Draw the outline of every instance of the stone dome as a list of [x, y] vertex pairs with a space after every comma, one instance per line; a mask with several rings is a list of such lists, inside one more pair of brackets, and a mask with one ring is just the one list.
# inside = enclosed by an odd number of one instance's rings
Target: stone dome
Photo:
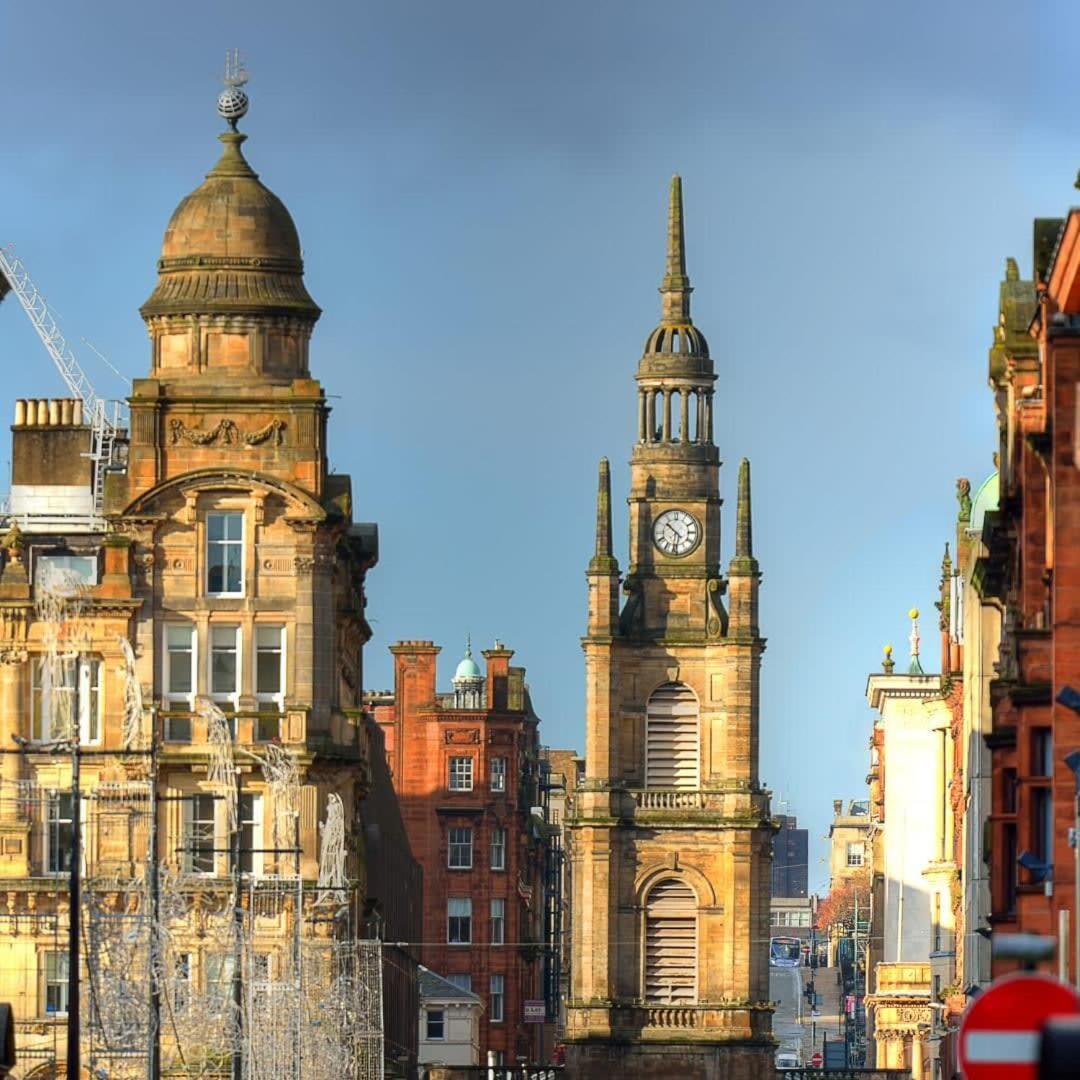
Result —
[[158, 266], [159, 276], [156, 289], [140, 311], [146, 316], [209, 313], [255, 314], [274, 311], [315, 320], [321, 312], [304, 287], [301, 248], [297, 229], [284, 203], [262, 184], [240, 149], [247, 136], [231, 130], [218, 136], [223, 145], [222, 155], [203, 183], [180, 202], [167, 225]]

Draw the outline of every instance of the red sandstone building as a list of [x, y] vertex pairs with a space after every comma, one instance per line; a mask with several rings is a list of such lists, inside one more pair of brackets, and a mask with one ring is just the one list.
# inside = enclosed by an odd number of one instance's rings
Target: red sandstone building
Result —
[[543, 827], [538, 812], [538, 719], [532, 708], [522, 668], [509, 665], [514, 652], [499, 643], [485, 652], [486, 674], [474, 662], [470, 648], [456, 670], [450, 694], [437, 692], [436, 661], [440, 648], [429, 641], [402, 641], [390, 648], [396, 662], [393, 694], [370, 694], [367, 700], [386, 736], [386, 751], [412, 851], [424, 870], [422, 963], [451, 982], [478, 995], [485, 1005], [480, 1034], [481, 1063], [492, 1050], [498, 1064], [540, 1060], [544, 1053], [544, 1024], [525, 1022], [525, 1002], [542, 1000], [543, 886]]
[[[1075, 981], [1080, 948], [1069, 831], [1074, 823], [1074, 777], [1064, 758], [1080, 746], [1080, 714], [1057, 700], [1080, 686], [1080, 284], [1080, 210], [1073, 209], [1065, 220], [1035, 221], [1034, 282], [1022, 282], [1011, 259], [1008, 280], [1015, 302], [1004, 306], [989, 372], [996, 396], [1000, 436], [1000, 501], [997, 509], [987, 513], [981, 537], [988, 551], [974, 577], [984, 601], [994, 601], [1003, 610], [1000, 657], [991, 687], [993, 723], [986, 739], [992, 758], [992, 810], [989, 826], [992, 926], [994, 934], [1021, 931], [1064, 937], [1065, 972]], [[1068, 912], [1069, 927], [1063, 927], [1058, 913]], [[994, 974], [1010, 964], [994, 961]]]

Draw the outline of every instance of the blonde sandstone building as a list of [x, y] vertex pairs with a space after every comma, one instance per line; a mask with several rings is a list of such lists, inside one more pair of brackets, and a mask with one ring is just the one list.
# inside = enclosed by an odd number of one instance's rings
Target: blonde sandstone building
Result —
[[601, 461], [595, 555], [588, 567], [589, 611], [586, 638], [586, 767], [568, 828], [571, 853], [572, 975], [567, 1024], [567, 1062], [572, 1075], [599, 1076], [616, 1069], [622, 1077], [752, 1079], [772, 1073], [771, 1009], [767, 979], [772, 828], [767, 795], [758, 779], [759, 668], [764, 645], [758, 626], [759, 566], [752, 553], [749, 464], [740, 467], [735, 553], [725, 579], [720, 568], [721, 534], [718, 451], [713, 439], [713, 368], [705, 338], [691, 321], [685, 261], [681, 182], [672, 181], [666, 274], [661, 287], [662, 318], [648, 339], [638, 370], [637, 440], [631, 462], [629, 567], [622, 583], [627, 599], [619, 609], [620, 571], [612, 550], [609, 470]]
[[[327, 396], [309, 369], [309, 341], [320, 311], [305, 289], [299, 237], [288, 210], [251, 170], [233, 121], [216, 165], [170, 217], [157, 267], [157, 283], [141, 311], [151, 343], [149, 374], [132, 385], [129, 426], [120, 431], [104, 480], [101, 514], [94, 514], [90, 429], [77, 402], [19, 403], [12, 435], [12, 505], [0, 576], [0, 890], [0, 999], [14, 1004], [20, 1052], [19, 1076], [64, 1074], [66, 1018], [74, 1006], [68, 961], [69, 875], [79, 832], [84, 870], [82, 997], [83, 1067], [128, 1076], [115, 1050], [147, 1054], [145, 1018], [102, 1019], [104, 984], [92, 961], [135, 981], [142, 954], [130, 953], [128, 965], [103, 927], [105, 914], [130, 917], [135, 940], [143, 926], [152, 843], [166, 879], [156, 903], [169, 903], [169, 946], [157, 1001], [164, 1063], [180, 1076], [214, 1050], [212, 1024], [234, 992], [233, 963], [243, 963], [246, 992], [297, 976], [301, 941], [339, 942], [345, 922], [357, 936], [366, 875], [358, 809], [369, 787], [368, 742], [361, 705], [362, 650], [371, 633], [365, 617], [364, 579], [377, 557], [376, 526], [353, 524], [350, 479], [327, 468]], [[240, 951], [221, 928], [235, 917], [227, 898], [238, 881], [249, 945]], [[338, 807], [342, 851], [331, 867], [320, 850], [320, 827]], [[275, 777], [264, 765], [276, 756], [292, 761], [292, 777]], [[319, 893], [315, 882], [329, 868], [339, 890]], [[407, 1009], [415, 1062], [415, 985]], [[262, 1075], [292, 1075], [287, 1067], [263, 1061]], [[223, 715], [229, 750], [214, 746]], [[71, 789], [76, 747], [81, 775], [78, 793]], [[234, 776], [214, 775], [224, 752]]]

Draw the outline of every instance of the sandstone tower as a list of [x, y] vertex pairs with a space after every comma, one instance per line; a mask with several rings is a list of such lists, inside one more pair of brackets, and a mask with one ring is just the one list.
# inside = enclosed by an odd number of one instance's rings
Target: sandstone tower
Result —
[[627, 599], [619, 611], [620, 571], [612, 549], [609, 469], [605, 458], [600, 464], [595, 553], [588, 567], [589, 603], [586, 654], [586, 776], [571, 821], [573, 968], [566, 1037], [572, 1076], [598, 1076], [616, 1068], [622, 1077], [746, 1079], [772, 1074], [768, 980], [768, 929], [771, 835], [768, 799], [758, 780], [759, 669], [764, 643], [758, 628], [759, 569], [752, 551], [749, 462], [740, 466], [735, 552], [725, 580], [720, 571], [721, 529], [718, 450], [713, 441], [715, 373], [706, 340], [690, 319], [690, 284], [686, 273], [681, 181], [675, 176], [671, 188], [667, 257], [660, 323], [648, 337], [638, 371], [637, 439], [631, 461], [629, 566], [623, 585]]

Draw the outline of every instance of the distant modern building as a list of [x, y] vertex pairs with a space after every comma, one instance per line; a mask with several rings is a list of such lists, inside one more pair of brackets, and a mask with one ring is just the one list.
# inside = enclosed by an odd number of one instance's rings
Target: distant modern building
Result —
[[485, 1006], [478, 995], [421, 966], [419, 972], [419, 1065], [475, 1066], [480, 1064], [480, 1026]]
[[774, 820], [778, 822], [779, 828], [773, 839], [772, 892], [773, 897], [808, 897], [808, 830], [798, 828], [796, 816], [779, 814]]

